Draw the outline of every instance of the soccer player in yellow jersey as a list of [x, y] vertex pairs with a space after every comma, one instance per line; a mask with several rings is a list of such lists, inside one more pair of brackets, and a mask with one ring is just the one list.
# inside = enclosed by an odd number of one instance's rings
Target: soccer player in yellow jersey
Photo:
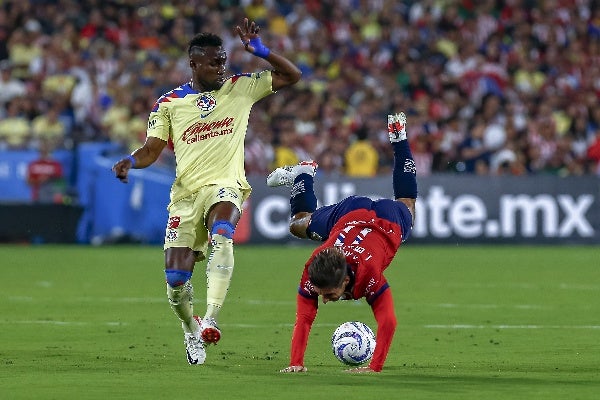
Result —
[[[155, 162], [168, 142], [172, 142], [177, 162], [175, 180], [171, 188], [168, 219], [164, 241], [167, 294], [171, 307], [181, 322], [184, 333], [187, 357], [189, 364], [203, 364], [206, 357], [205, 344], [218, 342], [221, 335], [216, 320], [229, 288], [234, 265], [233, 234], [241, 215], [243, 201], [249, 196], [251, 188], [246, 179], [244, 168], [244, 142], [250, 110], [254, 103], [282, 88], [295, 84], [301, 78], [301, 71], [288, 59], [272, 51], [261, 42], [257, 25], [245, 18], [243, 25], [235, 27], [246, 51], [264, 59], [271, 64], [272, 70], [226, 77], [227, 56], [219, 36], [209, 33], [201, 33], [193, 37], [188, 46], [189, 61], [192, 77], [189, 82], [161, 96], [156, 102], [149, 116], [146, 139], [144, 145], [113, 165], [113, 171], [122, 182], [127, 182], [129, 168], [146, 168]], [[206, 267], [207, 283], [207, 313], [200, 319], [193, 314], [193, 291], [191, 279], [195, 263], [206, 258], [209, 237], [211, 241], [211, 250]]]

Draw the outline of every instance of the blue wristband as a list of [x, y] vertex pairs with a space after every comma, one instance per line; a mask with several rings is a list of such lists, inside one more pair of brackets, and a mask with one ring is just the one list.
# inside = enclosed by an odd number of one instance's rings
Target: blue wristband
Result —
[[129, 159], [131, 163], [131, 168], [135, 168], [136, 162], [135, 163], [135, 158], [131, 155], [130, 155], [125, 158], [128, 159]]
[[265, 59], [270, 53], [270, 49], [262, 44], [260, 37], [255, 37], [257, 38], [250, 39], [249, 44], [254, 48], [254, 52], [253, 54], [258, 57]]

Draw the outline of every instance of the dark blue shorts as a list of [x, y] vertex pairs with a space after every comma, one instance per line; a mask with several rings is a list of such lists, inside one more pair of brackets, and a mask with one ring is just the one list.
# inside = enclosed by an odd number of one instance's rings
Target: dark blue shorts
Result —
[[319, 208], [312, 215], [308, 230], [309, 237], [313, 237], [318, 236], [323, 240], [327, 239], [332, 228], [337, 221], [343, 216], [352, 211], [359, 209], [373, 210], [378, 217], [396, 223], [401, 227], [403, 235], [403, 241], [406, 241], [410, 236], [412, 228], [412, 216], [407, 206], [401, 202], [389, 199], [384, 199], [372, 200], [368, 197], [356, 196], [350, 196], [335, 204]]

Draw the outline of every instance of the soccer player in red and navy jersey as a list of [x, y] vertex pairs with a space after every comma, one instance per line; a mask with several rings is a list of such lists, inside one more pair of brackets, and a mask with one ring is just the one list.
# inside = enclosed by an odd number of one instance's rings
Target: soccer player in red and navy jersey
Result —
[[402, 113], [388, 116], [388, 130], [394, 153], [393, 187], [395, 200], [387, 199], [372, 200], [366, 197], [351, 196], [335, 204], [316, 209], [317, 202], [313, 189], [313, 179], [317, 165], [313, 162], [302, 162], [296, 166], [279, 168], [272, 172], [267, 179], [268, 186], [291, 186], [291, 211], [290, 232], [297, 237], [323, 241], [305, 264], [298, 291], [296, 317], [292, 338], [290, 364], [280, 372], [305, 372], [304, 357], [310, 331], [318, 310], [318, 297], [321, 296], [323, 303], [364, 298], [371, 307], [377, 322], [376, 345], [375, 352], [368, 366], [353, 368], [347, 371], [353, 373], [380, 372], [384, 365], [397, 324], [391, 290], [383, 273], [393, 259], [402, 242], [406, 241], [410, 235], [414, 219], [417, 188], [415, 164], [406, 137], [406, 116]]
[[[243, 25], [237, 27], [237, 32], [246, 51], [265, 60], [272, 68], [258, 72], [226, 76], [227, 55], [221, 37], [207, 32], [195, 35], [187, 46], [192, 80], [166, 93], [157, 100], [149, 116], [145, 144], [113, 165], [113, 171], [119, 180], [127, 183], [129, 170], [145, 168], [153, 164], [167, 145], [172, 144], [176, 158], [176, 176], [171, 189], [164, 243], [166, 288], [170, 306], [182, 324], [187, 359], [190, 365], [203, 365], [206, 357], [205, 344], [218, 342], [222, 336], [217, 324], [218, 314], [226, 298], [234, 267], [233, 235], [241, 216], [243, 202], [250, 194], [251, 188], [246, 178], [244, 166], [244, 144], [251, 108], [257, 101], [299, 81], [302, 73], [290, 60], [265, 46], [259, 36], [259, 26], [245, 18]], [[201, 319], [194, 317], [192, 275], [196, 262], [208, 258], [206, 269], [206, 312]], [[209, 241], [212, 249], [207, 253]]]

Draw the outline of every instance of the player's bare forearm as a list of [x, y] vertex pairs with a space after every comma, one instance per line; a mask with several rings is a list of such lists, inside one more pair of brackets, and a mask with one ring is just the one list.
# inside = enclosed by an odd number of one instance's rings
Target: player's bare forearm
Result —
[[300, 69], [288, 59], [272, 51], [266, 59], [273, 67], [272, 75], [273, 79], [272, 86], [273, 90], [276, 91], [282, 88], [293, 85], [299, 81], [302, 74]]
[[149, 138], [144, 145], [133, 152], [132, 155], [136, 160], [135, 167], [136, 169], [140, 169], [145, 168], [153, 164], [157, 160], [165, 146], [167, 143], [159, 139], [153, 138]]
[[118, 179], [124, 183], [128, 183], [128, 173], [131, 168], [140, 169], [148, 167], [156, 161], [167, 143], [160, 139], [152, 137], [148, 137], [144, 145], [136, 150], [130, 155], [118, 161], [113, 165], [112, 169]]

